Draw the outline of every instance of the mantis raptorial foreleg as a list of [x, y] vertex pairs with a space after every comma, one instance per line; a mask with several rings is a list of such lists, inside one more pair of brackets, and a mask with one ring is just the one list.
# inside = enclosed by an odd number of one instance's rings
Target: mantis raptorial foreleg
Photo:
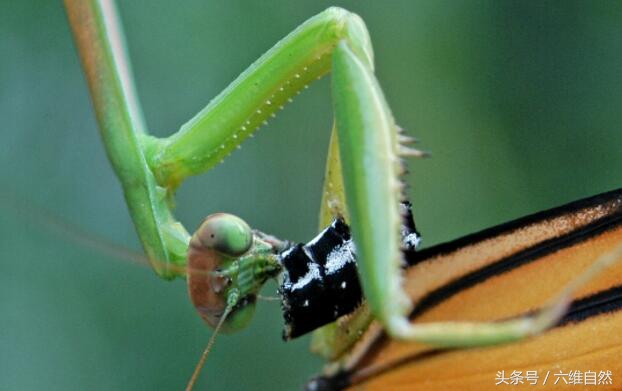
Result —
[[401, 186], [398, 177], [402, 167], [398, 157], [403, 149], [398, 140], [397, 128], [369, 63], [350, 49], [346, 42], [341, 42], [335, 50], [333, 62], [333, 92], [342, 166], [347, 205], [357, 253], [363, 288], [372, 313], [383, 325], [390, 335], [400, 339], [428, 343], [444, 347], [457, 347], [478, 346], [508, 342], [541, 332], [555, 324], [564, 313], [575, 291], [597, 274], [622, 257], [622, 246], [617, 250], [598, 260], [553, 300], [548, 307], [531, 317], [493, 323], [458, 322], [411, 324], [407, 316], [413, 306], [402, 288], [400, 274], [402, 265], [398, 229], [400, 221], [398, 203], [401, 196]]

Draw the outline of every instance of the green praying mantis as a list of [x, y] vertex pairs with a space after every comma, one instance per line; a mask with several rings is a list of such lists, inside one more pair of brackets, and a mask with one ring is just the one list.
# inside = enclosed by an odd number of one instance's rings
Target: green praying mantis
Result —
[[[398, 237], [400, 215], [398, 203], [404, 197], [400, 177], [403, 170], [402, 157], [422, 154], [404, 145], [411, 140], [401, 135], [374, 74], [374, 58], [370, 39], [363, 21], [357, 15], [338, 8], [331, 8], [305, 22], [266, 53], [176, 133], [166, 138], [155, 138], [146, 132], [135, 96], [113, 3], [104, 1], [66, 1], [69, 16], [85, 70], [106, 150], [122, 184], [127, 203], [145, 252], [159, 276], [168, 279], [187, 276], [192, 295], [194, 277], [211, 280], [215, 276], [228, 282], [222, 286], [209, 282], [202, 288], [214, 296], [209, 303], [198, 303], [199, 310], [210, 325], [234, 331], [247, 325], [252, 313], [252, 303], [241, 299], [257, 294], [264, 280], [278, 275], [279, 266], [273, 256], [275, 246], [236, 217], [224, 215], [208, 218], [192, 237], [172, 214], [175, 191], [185, 179], [212, 169], [306, 86], [330, 72], [335, 116], [335, 124], [330, 142], [322, 204], [320, 226], [328, 225], [333, 215], [345, 216], [351, 225], [356, 246], [361, 279], [369, 310], [344, 327], [364, 328], [372, 318], [378, 320], [393, 338], [427, 343], [442, 347], [477, 346], [508, 342], [541, 332], [555, 323], [563, 313], [570, 294], [596, 272], [613, 262], [610, 258], [601, 260], [550, 303], [546, 309], [529, 318], [493, 323], [466, 323], [458, 322], [411, 324], [406, 317], [412, 305], [401, 289], [401, 256]], [[316, 336], [315, 347], [327, 357], [340, 357], [353, 342], [338, 331], [325, 329]], [[193, 263], [192, 249], [210, 259], [210, 264]]]

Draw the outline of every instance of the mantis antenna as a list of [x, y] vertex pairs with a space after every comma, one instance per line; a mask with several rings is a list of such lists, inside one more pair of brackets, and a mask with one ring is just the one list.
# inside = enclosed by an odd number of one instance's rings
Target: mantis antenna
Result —
[[209, 340], [198, 362], [190, 379], [186, 388], [186, 391], [190, 391], [192, 390], [210, 352], [214, 344], [215, 339], [226, 319], [229, 314], [233, 308], [235, 304], [229, 304], [225, 310]]

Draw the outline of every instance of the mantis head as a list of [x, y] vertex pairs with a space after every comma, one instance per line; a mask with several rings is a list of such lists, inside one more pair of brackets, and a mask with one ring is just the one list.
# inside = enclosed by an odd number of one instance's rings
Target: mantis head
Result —
[[278, 275], [281, 269], [274, 244], [265, 240], [257, 233], [253, 231], [245, 221], [236, 216], [224, 213], [219, 213], [208, 216], [193, 235], [188, 249], [188, 284], [189, 294], [193, 304], [205, 322], [215, 329], [222, 321], [221, 332], [233, 332], [244, 328], [250, 321], [254, 312], [257, 294], [267, 280]]

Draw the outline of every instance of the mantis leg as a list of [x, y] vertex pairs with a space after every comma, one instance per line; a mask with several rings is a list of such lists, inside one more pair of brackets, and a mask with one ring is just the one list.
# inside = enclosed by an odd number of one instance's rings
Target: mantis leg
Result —
[[420, 324], [411, 324], [406, 315], [412, 310], [410, 301], [402, 289], [401, 280], [401, 252], [398, 247], [400, 218], [398, 204], [401, 193], [399, 178], [401, 167], [399, 156], [404, 150], [399, 143], [395, 123], [367, 59], [359, 57], [344, 40], [338, 44], [333, 57], [333, 92], [341, 162], [345, 173], [343, 177], [352, 233], [357, 247], [357, 255], [363, 288], [372, 313], [384, 326], [388, 333], [396, 338], [427, 343], [442, 347], [459, 347], [478, 346], [509, 342], [539, 333], [552, 326], [563, 316], [574, 292], [599, 273], [622, 258], [622, 245], [612, 252], [599, 259], [571, 283], [541, 311], [532, 316], [504, 321], [487, 323], [467, 322], [451, 322]]

